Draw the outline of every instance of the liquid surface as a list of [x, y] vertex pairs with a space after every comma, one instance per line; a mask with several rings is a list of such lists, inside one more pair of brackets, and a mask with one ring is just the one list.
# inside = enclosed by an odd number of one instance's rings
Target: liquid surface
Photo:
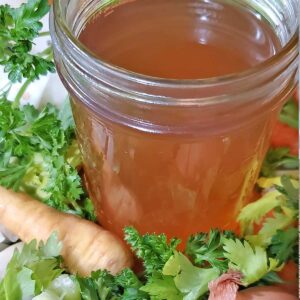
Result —
[[[257, 101], [255, 105], [247, 106], [236, 105], [228, 108], [226, 116], [217, 110], [209, 111], [212, 120], [205, 130], [201, 130], [187, 134], [173, 133], [171, 123], [168, 132], [158, 134], [145, 132], [109, 122], [101, 117], [101, 111], [97, 117], [77, 100], [72, 101], [78, 135], [84, 158], [85, 170], [90, 194], [96, 206], [98, 219], [104, 227], [122, 236], [124, 226], [133, 225], [141, 232], [162, 232], [170, 236], [178, 236], [184, 240], [192, 233], [199, 231], [207, 231], [211, 228], [236, 229], [236, 216], [242, 206], [248, 201], [257, 178], [263, 158], [267, 150], [271, 131], [280, 108], [278, 104], [281, 100], [276, 96], [273, 100]], [[221, 1], [181, 0], [137, 0], [114, 8], [96, 16], [86, 27], [80, 35], [80, 40], [97, 56], [107, 62], [132, 71], [152, 76], [170, 78], [203, 78], [228, 74], [245, 70], [272, 56], [278, 48], [279, 44], [272, 30], [264, 23], [247, 11], [234, 6], [221, 4]], [[142, 112], [135, 110], [137, 117], [143, 118]], [[225, 116], [228, 120], [222, 126]], [[172, 117], [176, 120], [176, 111]], [[99, 101], [104, 97], [99, 94]]]
[[183, 0], [139, 0], [129, 2], [97, 15], [87, 25], [80, 35], [81, 42], [98, 57], [107, 62], [134, 72], [157, 77], [181, 79], [189, 79], [213, 77], [242, 71], [271, 57], [279, 46], [277, 38], [269, 26], [248, 11], [232, 5], [226, 5], [219, 1]]

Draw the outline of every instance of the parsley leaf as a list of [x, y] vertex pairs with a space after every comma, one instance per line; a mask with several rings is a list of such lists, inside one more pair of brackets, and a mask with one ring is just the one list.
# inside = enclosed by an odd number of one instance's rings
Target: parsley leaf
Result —
[[209, 234], [205, 233], [199, 233], [195, 235], [190, 236], [188, 240], [186, 250], [186, 254], [192, 258], [195, 263], [201, 266], [205, 266], [208, 262], [212, 267], [215, 267], [221, 271], [225, 272], [228, 268], [228, 263], [224, 256], [223, 245], [224, 238], [234, 238], [235, 236], [233, 232], [228, 231], [222, 232], [216, 229], [211, 229]]
[[275, 175], [276, 170], [280, 168], [289, 169], [295, 169], [299, 168], [299, 161], [298, 157], [290, 154], [290, 152], [289, 148], [286, 148], [280, 147], [278, 148], [270, 148], [264, 160], [261, 170], [261, 175], [267, 177], [269, 177]]
[[299, 127], [299, 111], [298, 107], [293, 98], [291, 98], [283, 107], [280, 114], [279, 118], [281, 122], [290, 126], [291, 127], [298, 129]]
[[136, 229], [132, 227], [127, 227], [124, 229], [125, 235], [125, 239], [135, 253], [138, 258], [142, 259], [145, 269], [146, 274], [150, 275], [156, 271], [161, 271], [165, 264], [172, 255], [177, 246], [180, 242], [178, 239], [174, 238], [168, 243], [166, 235], [162, 234], [150, 234], [140, 235]]
[[276, 234], [272, 237], [271, 244], [269, 248], [269, 251], [271, 255], [281, 262], [285, 262], [289, 260], [290, 259], [292, 259], [297, 262], [298, 258], [298, 230], [295, 228], [289, 228], [286, 230], [278, 230]]
[[[240, 222], [243, 234], [247, 240], [251, 242], [252, 245], [265, 247], [269, 245], [273, 236], [275, 235], [277, 230], [284, 230], [293, 224], [297, 218], [298, 212], [298, 182], [286, 176], [271, 178], [262, 178], [258, 181], [260, 186], [266, 188], [272, 188], [274, 189], [263, 195], [261, 199], [249, 204], [243, 208], [238, 217], [238, 221]], [[254, 234], [253, 225], [255, 224], [260, 225], [260, 229], [257, 234]]]
[[240, 271], [243, 275], [242, 283], [247, 286], [257, 281], [263, 277], [268, 273], [276, 269], [279, 265], [279, 261], [272, 258], [268, 258], [266, 250], [264, 248], [257, 246], [252, 247], [247, 241], [242, 242], [237, 239], [235, 240], [229, 239], [224, 241], [224, 245], [225, 257], [229, 259], [229, 267], [235, 270]]
[[43, 57], [43, 55], [33, 55], [30, 53], [34, 44], [33, 40], [39, 35], [39, 32], [42, 28], [41, 18], [47, 14], [49, 10], [48, 0], [29, 0], [17, 8], [13, 8], [7, 5], [0, 5], [0, 64], [4, 66], [4, 71], [8, 73], [8, 77], [11, 82], [21, 82], [24, 77], [31, 81], [38, 79], [40, 75], [45, 75], [48, 71], [53, 72], [55, 71], [54, 63], [47, 57]]
[[[81, 162], [81, 158], [75, 136], [73, 119], [61, 116], [57, 108], [49, 104], [39, 111], [32, 106], [28, 105], [19, 108], [15, 108], [12, 103], [3, 98], [0, 102], [0, 185], [18, 191], [22, 191], [43, 202], [59, 210], [95, 220], [94, 212], [92, 203], [86, 196], [82, 187], [82, 183], [77, 169]], [[69, 103], [64, 109], [66, 115], [71, 116]]]
[[173, 256], [168, 260], [163, 269], [163, 275], [168, 276], [174, 276], [174, 281], [176, 286], [181, 293], [183, 293], [184, 297], [183, 299], [196, 300], [201, 296], [205, 294], [208, 290], [208, 283], [218, 277], [220, 273], [218, 269], [214, 268], [199, 268], [193, 265], [185, 255], [177, 251], [175, 251]]
[[157, 277], [152, 279], [151, 281], [141, 288], [141, 290], [148, 293], [151, 297], [151, 299], [156, 300], [182, 300], [183, 298], [182, 294], [181, 293], [177, 288], [175, 285], [173, 278], [170, 276], [160, 276], [162, 277]]
[[238, 217], [238, 221], [240, 222], [243, 235], [248, 234], [253, 234], [253, 224], [259, 224], [262, 220], [264, 216], [275, 208], [281, 205], [283, 200], [279, 196], [282, 194], [278, 191], [270, 191], [263, 195], [260, 199], [245, 206], [241, 211]]
[[266, 218], [262, 225], [261, 229], [259, 230], [258, 234], [254, 235], [249, 235], [245, 237], [252, 245], [265, 247], [269, 245], [271, 242], [272, 238], [276, 233], [278, 230], [282, 230], [287, 228], [292, 225], [295, 221], [296, 213], [292, 210], [287, 208], [283, 208], [281, 212], [274, 212], [272, 217], [270, 217]]
[[296, 181], [292, 181], [288, 176], [282, 176], [281, 179], [281, 185], [276, 185], [276, 189], [284, 195], [286, 196], [288, 206], [298, 210], [299, 206], [299, 189], [298, 182], [295, 183], [297, 184], [292, 184]]

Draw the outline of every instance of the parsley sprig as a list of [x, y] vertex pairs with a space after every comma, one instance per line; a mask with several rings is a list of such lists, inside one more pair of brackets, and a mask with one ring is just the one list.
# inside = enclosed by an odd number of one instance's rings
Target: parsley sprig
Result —
[[186, 250], [186, 254], [192, 258], [195, 263], [201, 266], [205, 266], [208, 262], [212, 267], [215, 267], [225, 272], [228, 268], [228, 262], [225, 257], [223, 248], [225, 239], [231, 238], [232, 239], [236, 237], [234, 233], [230, 231], [226, 231], [222, 232], [217, 229], [213, 229], [208, 233], [200, 233], [190, 236], [187, 245]]
[[8, 5], [0, 5], [0, 64], [4, 66], [4, 71], [8, 73], [8, 77], [11, 82], [21, 82], [24, 77], [30, 82], [49, 72], [54, 72], [55, 67], [48, 50], [36, 55], [31, 54], [32, 48], [34, 44], [34, 39], [39, 37], [42, 26], [41, 20], [49, 11], [48, 0], [29, 0], [16, 9]]
[[12, 102], [2, 98], [0, 101], [0, 185], [18, 191], [22, 191], [61, 211], [73, 213], [89, 219], [95, 219], [91, 201], [86, 196], [82, 186], [82, 182], [77, 169], [81, 163], [81, 157], [75, 137], [74, 128], [74, 123], [68, 101], [60, 111], [52, 105], [48, 104], [40, 111], [30, 105], [26, 105], [22, 107], [15, 108]]

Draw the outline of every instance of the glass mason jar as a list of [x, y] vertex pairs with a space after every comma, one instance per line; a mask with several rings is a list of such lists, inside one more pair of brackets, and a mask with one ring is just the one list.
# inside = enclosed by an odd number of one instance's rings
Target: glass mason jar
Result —
[[208, 79], [190, 80], [175, 80], [155, 78], [134, 73], [109, 64], [96, 57], [76, 39], [89, 17], [102, 8], [109, 6], [112, 1], [55, 0], [51, 16], [51, 31], [54, 48], [54, 55], [58, 72], [71, 97], [78, 138], [83, 156], [85, 174], [89, 193], [95, 205], [99, 222], [106, 228], [120, 235], [125, 225], [133, 225], [142, 232], [161, 232], [184, 239], [189, 235], [198, 231], [206, 231], [211, 228], [236, 229], [236, 217], [242, 206], [249, 201], [264, 157], [268, 148], [272, 129], [283, 103], [290, 97], [296, 86], [298, 58], [298, 0], [279, 1], [275, 0], [236, 0], [230, 2], [248, 7], [256, 11], [272, 26], [283, 48], [275, 55], [266, 61], [241, 73]]

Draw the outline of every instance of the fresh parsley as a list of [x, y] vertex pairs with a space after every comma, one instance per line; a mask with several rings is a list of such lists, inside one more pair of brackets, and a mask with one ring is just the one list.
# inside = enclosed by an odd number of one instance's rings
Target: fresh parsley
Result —
[[271, 271], [272, 271], [279, 267], [279, 261], [273, 258], [268, 258], [267, 252], [263, 247], [250, 245], [247, 241], [243, 242], [237, 239], [235, 240], [229, 239], [224, 242], [225, 257], [230, 260], [229, 267], [234, 270], [240, 271], [243, 275], [242, 283], [247, 286], [259, 280]]
[[266, 156], [261, 169], [261, 175], [267, 177], [274, 176], [277, 170], [280, 169], [292, 170], [300, 168], [299, 167], [299, 158], [296, 156], [290, 154], [290, 152], [289, 148], [280, 147], [278, 148], [270, 148]]
[[140, 235], [136, 229], [132, 227], [126, 227], [125, 230], [125, 241], [131, 246], [132, 250], [136, 253], [137, 257], [143, 260], [146, 274], [150, 275], [157, 271], [160, 272], [165, 264], [173, 254], [173, 252], [181, 241], [175, 238], [174, 238], [169, 241], [169, 244], [165, 234], [145, 234], [144, 236]]
[[298, 263], [298, 245], [299, 233], [297, 229], [298, 228], [289, 227], [291, 228], [289, 228], [285, 230], [278, 230], [274, 236], [272, 237], [271, 244], [269, 248], [269, 251], [271, 255], [281, 262], [286, 262], [290, 259], [291, 259], [297, 263]]
[[[175, 239], [168, 242], [165, 236], [152, 234], [140, 235], [132, 226], [125, 229], [127, 240], [134, 249], [134, 254], [141, 258], [146, 272], [137, 276], [131, 269], [126, 269], [114, 276], [104, 270], [93, 272], [90, 277], [82, 277], [68, 274], [67, 270], [63, 268], [63, 259], [59, 256], [62, 246], [54, 233], [45, 244], [41, 243], [38, 247], [35, 241], [25, 245], [22, 250], [15, 253], [7, 268], [6, 273], [0, 284], [0, 298], [4, 300], [15, 300], [22, 299], [27, 296], [37, 300], [53, 299], [76, 300], [84, 299], [89, 300], [179, 300], [187, 299], [192, 300], [203, 300], [208, 298], [208, 284], [229, 270], [234, 270], [240, 273], [242, 277], [242, 285], [246, 287], [251, 285], [262, 284], [281, 283], [280, 279], [275, 273], [282, 263], [294, 255], [296, 242], [297, 230], [289, 229], [285, 232], [279, 231], [275, 235], [269, 248], [255, 245], [230, 233], [226, 233], [216, 230], [202, 239], [198, 250], [197, 243], [193, 243], [191, 249], [197, 254], [201, 253], [204, 247], [214, 244], [218, 247], [211, 247], [209, 252], [218, 254], [223, 247], [223, 258], [229, 268], [225, 269], [221, 264], [212, 262], [214, 255], [207, 258], [201, 257], [201, 266], [193, 262], [186, 253], [179, 252], [175, 249], [179, 241]], [[157, 252], [158, 248], [163, 250], [161, 257]], [[215, 255], [216, 261], [220, 259], [219, 255]], [[154, 258], [149, 258], [153, 250]], [[283, 249], [289, 250], [287, 255]]]
[[78, 172], [81, 162], [81, 158], [75, 138], [74, 125], [70, 110], [69, 102], [67, 100], [63, 109], [64, 114], [60, 114], [57, 108], [49, 104], [40, 111], [29, 105], [17, 108], [14, 107], [13, 103], [3, 98], [0, 102], [0, 185], [5, 187], [24, 192], [59, 210], [70, 213], [76, 214], [83, 217], [94, 220], [95, 218], [92, 203], [86, 196], [82, 186], [82, 182]]
[[235, 234], [230, 231], [226, 231], [222, 232], [216, 229], [212, 229], [209, 233], [199, 233], [195, 235], [190, 236], [188, 240], [186, 250], [186, 254], [193, 259], [194, 263], [200, 266], [204, 266], [208, 263], [213, 267], [225, 272], [228, 268], [228, 262], [225, 257], [223, 248], [224, 242], [226, 238], [235, 238]]
[[8, 5], [0, 5], [0, 64], [4, 66], [4, 71], [8, 73], [8, 77], [11, 82], [21, 82], [24, 77], [30, 81], [32, 81], [39, 78], [39, 76], [55, 71], [55, 67], [52, 59], [51, 48], [47, 49], [41, 53], [34, 55], [30, 53], [34, 44], [34, 39], [39, 37], [42, 26], [41, 20], [49, 11], [48, 0], [29, 0], [16, 9]]
[[298, 129], [299, 127], [299, 110], [298, 106], [293, 98], [291, 98], [283, 107], [283, 108], [281, 111], [279, 118], [281, 122], [290, 126], [290, 127]]

